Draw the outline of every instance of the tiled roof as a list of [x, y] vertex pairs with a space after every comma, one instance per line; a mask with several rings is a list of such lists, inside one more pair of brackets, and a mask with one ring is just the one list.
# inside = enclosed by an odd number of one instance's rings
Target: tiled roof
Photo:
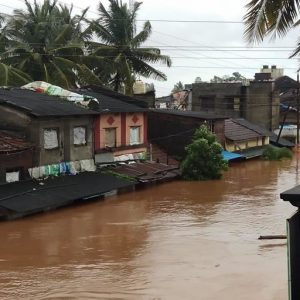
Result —
[[274, 134], [270, 131], [262, 127], [257, 125], [250, 122], [245, 119], [241, 118], [236, 118], [238, 119], [233, 119], [234, 122], [239, 124], [252, 130], [263, 136], [270, 136]]
[[97, 112], [90, 110], [66, 100], [61, 99], [56, 96], [50, 96], [46, 94], [39, 93], [29, 90], [18, 88], [12, 88], [10, 89], [0, 89], [0, 105], [3, 104], [10, 105], [26, 112], [31, 115], [38, 117], [53, 116], [70, 116], [87, 115], [91, 115], [98, 114]]
[[239, 123], [232, 119], [229, 119], [225, 120], [225, 137], [230, 140], [235, 141], [241, 141], [253, 139], [264, 136], [264, 135], [253, 130]]
[[[245, 137], [247, 136], [249, 137], [244, 139], [240, 139], [238, 138], [242, 138], [242, 130], [245, 130], [245, 128], [254, 132], [255, 132], [261, 136], [269, 136], [270, 140], [270, 144], [271, 143], [278, 146], [285, 147], [293, 147], [296, 145], [295, 144], [286, 139], [280, 137], [277, 143], [277, 135], [274, 133], [264, 128], [254, 124], [244, 119], [241, 118], [237, 119], [230, 119], [225, 121], [225, 134], [226, 138], [233, 140], [245, 140], [250, 139], [250, 135], [246, 135], [246, 131], [244, 131], [245, 133]], [[232, 132], [233, 128], [232, 126], [232, 122], [235, 123], [235, 126], [240, 125], [239, 129], [235, 132]], [[235, 139], [232, 138], [237, 138]]]
[[7, 153], [22, 151], [27, 149], [32, 148], [32, 145], [23, 138], [10, 132], [2, 130], [0, 130], [0, 154]]

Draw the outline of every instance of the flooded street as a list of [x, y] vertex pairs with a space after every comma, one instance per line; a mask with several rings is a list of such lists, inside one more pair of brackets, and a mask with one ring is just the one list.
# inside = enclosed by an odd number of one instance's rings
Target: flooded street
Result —
[[0, 223], [0, 299], [140, 299], [144, 300], [159, 299], [177, 300], [188, 299], [213, 300], [217, 299], [228, 300], [238, 299], [249, 300], [287, 300], [287, 257], [285, 240], [258, 241], [259, 235], [285, 234], [285, 220], [297, 209], [279, 199], [279, 193], [300, 184], [297, 169], [297, 160], [278, 162], [251, 161], [234, 165], [221, 181], [195, 182], [186, 182], [180, 181], [168, 183], [137, 192], [109, 198], [107, 200], [64, 209], [12, 222]]

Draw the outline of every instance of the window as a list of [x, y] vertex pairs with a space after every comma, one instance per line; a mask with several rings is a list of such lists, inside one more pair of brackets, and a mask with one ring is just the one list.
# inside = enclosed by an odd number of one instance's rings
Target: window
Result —
[[74, 145], [85, 145], [87, 144], [86, 139], [86, 127], [82, 126], [77, 126], [79, 127], [74, 127], [73, 129]]
[[116, 128], [106, 128], [105, 131], [105, 142], [104, 140], [105, 147], [116, 147]]
[[17, 170], [6, 170], [6, 182], [10, 183], [11, 182], [15, 182], [20, 180], [20, 171], [16, 169]]
[[240, 98], [236, 97], [234, 97], [234, 110], [236, 111], [240, 111]]
[[130, 145], [136, 145], [141, 143], [140, 134], [140, 126], [132, 126], [134, 127], [130, 127]]
[[48, 150], [53, 149], [55, 149], [59, 147], [58, 138], [58, 129], [53, 128], [51, 129], [44, 129], [44, 149]]

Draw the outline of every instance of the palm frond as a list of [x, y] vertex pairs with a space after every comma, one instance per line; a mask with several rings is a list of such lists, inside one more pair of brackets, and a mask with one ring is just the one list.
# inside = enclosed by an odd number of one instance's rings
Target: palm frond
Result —
[[246, 27], [244, 33], [245, 36], [247, 40], [251, 43], [257, 41], [261, 41], [264, 37], [268, 29], [267, 21], [266, 18], [265, 14], [265, 10], [268, 0], [252, 0], [246, 6], [248, 11], [244, 18], [244, 20]]
[[143, 43], [148, 39], [152, 32], [152, 28], [150, 22], [148, 21], [144, 23], [143, 30], [134, 37], [133, 38], [131, 41], [131, 45], [134, 47], [138, 47], [139, 46]]
[[33, 80], [28, 75], [17, 69], [0, 62], [0, 86], [18, 86], [23, 85]]
[[146, 50], [142, 48], [138, 48], [140, 49], [134, 49], [132, 52], [132, 56], [141, 60], [145, 62], [152, 63], [161, 63], [168, 66], [169, 67], [171, 67], [172, 62], [169, 56], [165, 55], [161, 55], [159, 49], [151, 48], [149, 48]]
[[297, 19], [300, 7], [300, 0], [252, 0], [246, 5], [247, 12], [244, 18], [245, 25], [246, 25], [244, 33], [246, 40], [251, 43], [254, 42], [259, 42], [263, 40], [268, 35], [272, 34], [272, 38], [276, 38], [276, 36], [283, 36], [287, 33], [289, 29], [293, 27]]
[[132, 58], [131, 61], [132, 66], [135, 73], [147, 78], [152, 78], [158, 80], [164, 81], [167, 80], [167, 76], [162, 72], [156, 69], [150, 65], [138, 59], [134, 58]]

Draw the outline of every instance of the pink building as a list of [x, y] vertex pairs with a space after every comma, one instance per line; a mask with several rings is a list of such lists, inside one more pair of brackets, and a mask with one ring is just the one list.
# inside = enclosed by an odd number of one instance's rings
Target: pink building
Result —
[[136, 103], [143, 106], [143, 102], [134, 99], [112, 91], [98, 87], [91, 87], [85, 90], [80, 90], [80, 93], [91, 96], [98, 99], [100, 108], [99, 111], [99, 115], [95, 117], [94, 126], [94, 143], [95, 159], [96, 163], [106, 163], [121, 160], [128, 160], [141, 158], [145, 157], [147, 149], [147, 130], [147, 108], [135, 105]]

